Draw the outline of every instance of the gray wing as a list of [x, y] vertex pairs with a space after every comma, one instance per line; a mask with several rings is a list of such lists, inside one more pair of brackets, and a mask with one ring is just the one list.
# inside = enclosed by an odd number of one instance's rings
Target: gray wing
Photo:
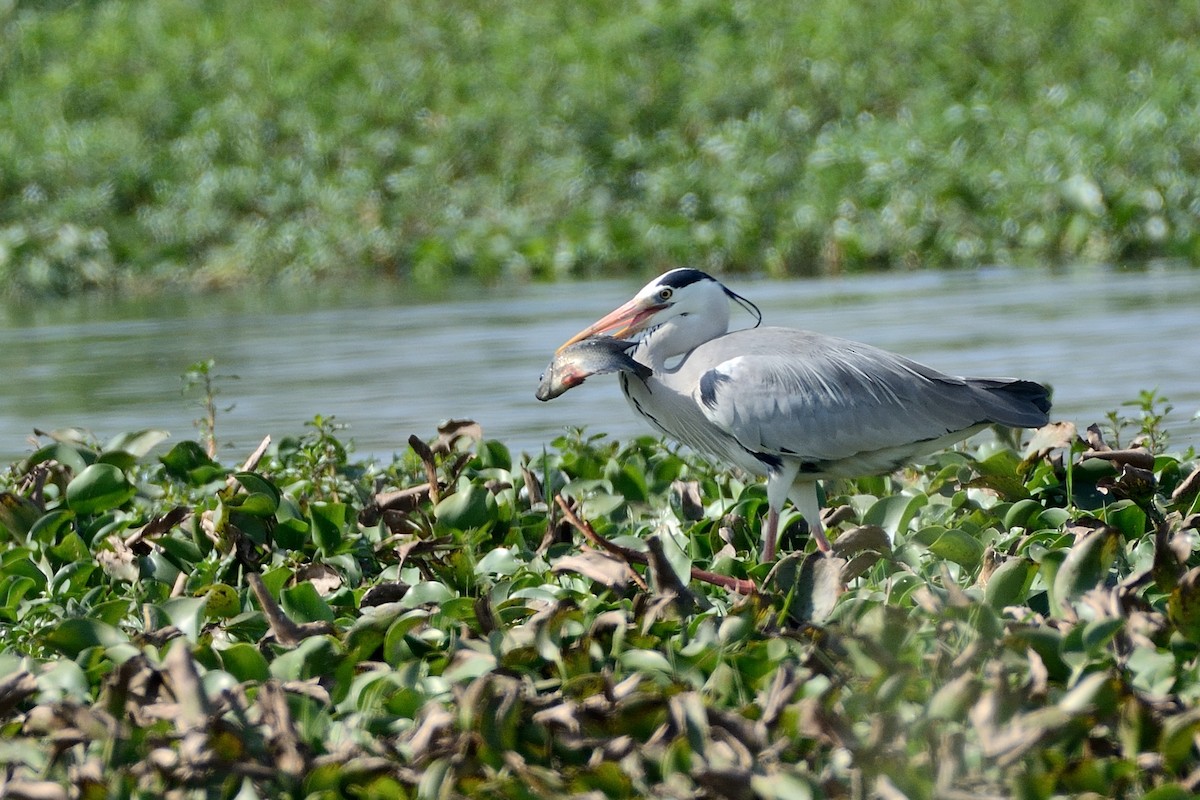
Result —
[[[709, 365], [694, 375], [693, 398], [708, 420], [735, 438], [741, 446], [754, 452], [797, 457], [816, 462], [832, 462], [878, 452], [895, 452], [919, 442], [931, 442], [992, 422], [1016, 426], [1044, 425], [1049, 404], [1043, 387], [1023, 381], [967, 379], [949, 376], [900, 356], [863, 344], [793, 329], [761, 328], [735, 332], [698, 347], [688, 359], [697, 356], [696, 366]], [[1039, 391], [1044, 408], [1037, 402]]]

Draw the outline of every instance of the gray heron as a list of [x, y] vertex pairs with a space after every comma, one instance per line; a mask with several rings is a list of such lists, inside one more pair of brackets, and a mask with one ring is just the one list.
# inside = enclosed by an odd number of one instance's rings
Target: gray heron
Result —
[[[767, 480], [768, 515], [763, 535], [763, 561], [774, 560], [780, 512], [789, 497], [808, 525], [820, 551], [830, 551], [822, 527], [816, 481], [888, 473], [917, 457], [938, 450], [991, 425], [1033, 429], [1047, 424], [1050, 402], [1047, 387], [1034, 382], [1008, 378], [968, 378], [948, 376], [908, 358], [865, 344], [804, 330], [762, 326], [759, 308], [701, 270], [679, 267], [652, 280], [629, 301], [563, 343], [558, 352], [590, 337], [606, 334], [622, 339], [639, 338], [630, 356], [650, 371], [623, 369], [619, 374], [621, 388], [633, 408], [661, 433], [718, 462], [728, 462]], [[755, 327], [730, 331], [731, 301], [739, 304], [758, 318]]]

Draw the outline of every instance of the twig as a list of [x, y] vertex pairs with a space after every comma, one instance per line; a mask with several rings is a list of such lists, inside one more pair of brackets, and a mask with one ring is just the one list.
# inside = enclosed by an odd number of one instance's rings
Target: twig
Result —
[[267, 435], [253, 453], [247, 459], [241, 467], [241, 471], [251, 471], [256, 468], [267, 450], [271, 442], [271, 436]]
[[430, 500], [436, 505], [439, 501], [439, 488], [435, 462], [432, 450], [424, 441], [414, 434], [409, 437], [408, 443], [421, 460], [425, 470], [429, 487]]
[[247, 572], [247, 580], [259, 603], [278, 641], [285, 645], [294, 645], [311, 636], [331, 633], [333, 629], [329, 622], [321, 621], [298, 624], [289, 618], [271, 596], [258, 573]]
[[1192, 494], [1200, 489], [1200, 466], [1182, 481], [1172, 493], [1172, 500], [1176, 502], [1180, 502]]
[[[579, 531], [593, 544], [629, 562], [645, 565], [649, 565], [649, 559], [645, 554], [617, 544], [602, 537], [585, 521], [581, 520], [570, 508], [562, 494], [555, 496], [556, 502], [563, 512], [566, 520]], [[757, 593], [758, 589], [753, 581], [731, 577], [692, 567], [690, 573], [691, 579], [701, 581], [743, 594]]]

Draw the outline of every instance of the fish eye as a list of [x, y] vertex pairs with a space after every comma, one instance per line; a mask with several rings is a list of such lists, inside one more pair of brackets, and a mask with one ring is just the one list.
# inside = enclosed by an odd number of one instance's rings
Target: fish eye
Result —
[[658, 291], [657, 296], [660, 301], [666, 301], [670, 299], [673, 293], [672, 289], [668, 287], [664, 287]]

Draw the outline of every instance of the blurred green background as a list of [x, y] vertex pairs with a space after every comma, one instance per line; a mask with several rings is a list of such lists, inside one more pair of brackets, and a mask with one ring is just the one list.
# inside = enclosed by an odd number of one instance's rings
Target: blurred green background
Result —
[[655, 272], [681, 263], [728, 272], [804, 275], [883, 268], [1200, 257], [1200, 3], [1013, 0], [872, 0], [512, 3], [441, 0], [285, 3], [179, 0], [24, 3], [0, 0], [0, 277], [8, 297], [107, 288], [200, 287], [391, 276], [428, 286], [466, 275], [487, 281]]

